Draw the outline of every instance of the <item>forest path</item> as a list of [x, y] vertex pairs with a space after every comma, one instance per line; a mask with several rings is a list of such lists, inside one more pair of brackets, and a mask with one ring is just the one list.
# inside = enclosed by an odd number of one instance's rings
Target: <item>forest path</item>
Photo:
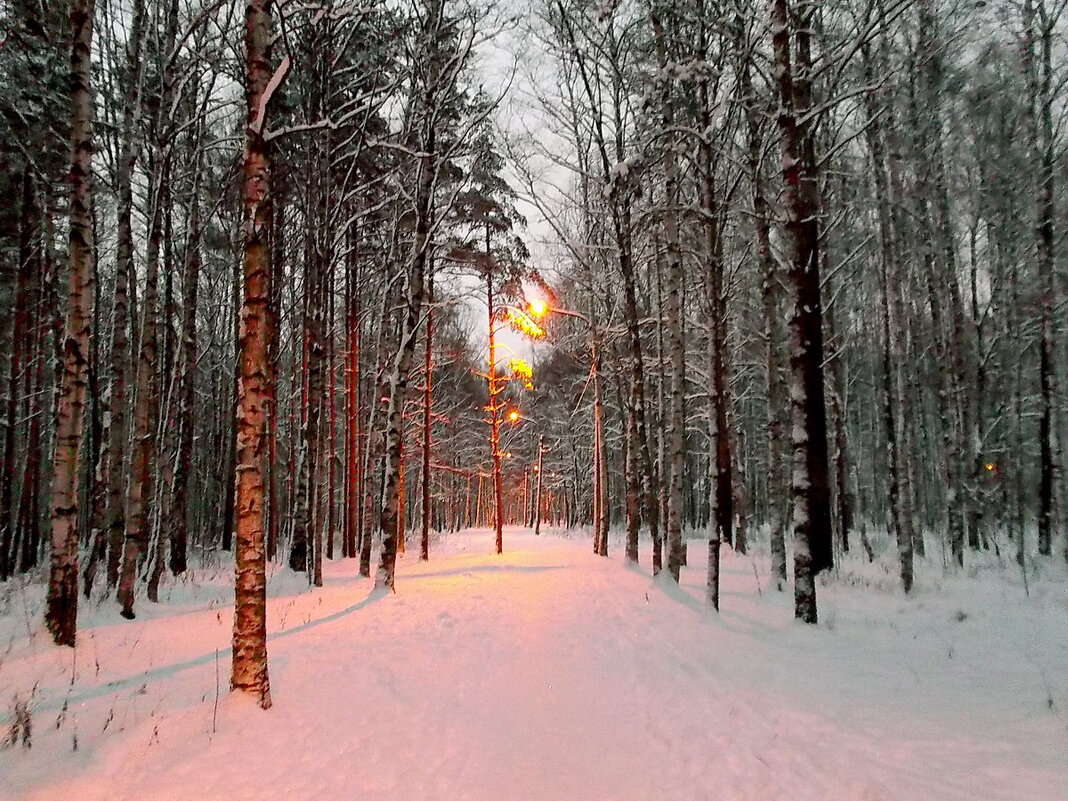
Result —
[[[221, 585], [199, 586], [187, 606], [157, 608], [136, 623], [114, 622], [106, 608], [83, 634], [83, 661], [73, 689], [63, 686], [63, 666], [48, 670], [55, 652], [37, 645], [17, 658], [46, 676], [37, 707], [45, 754], [11, 750], [0, 756], [0, 798], [159, 799], [340, 799], [544, 801], [690, 799], [1068, 800], [1068, 740], [1061, 716], [1047, 709], [1042, 674], [1054, 677], [1058, 701], [1066, 695], [1067, 646], [1041, 646], [1037, 637], [1058, 619], [1058, 603], [1012, 605], [990, 616], [983, 595], [968, 595], [966, 583], [908, 601], [891, 592], [831, 586], [822, 595], [824, 624], [814, 629], [792, 621], [792, 596], [774, 591], [750, 558], [726, 555], [721, 617], [703, 609], [704, 546], [693, 541], [681, 589], [622, 564], [618, 549], [608, 560], [593, 556], [589, 542], [509, 528], [502, 557], [493, 555], [490, 532], [466, 531], [438, 543], [430, 563], [418, 563], [413, 549], [400, 563], [395, 596], [369, 596], [369, 581], [351, 578], [352, 561], [328, 563], [324, 589], [299, 592], [299, 578], [283, 570], [272, 582], [269, 655], [274, 707], [267, 713], [225, 692], [230, 614]], [[62, 696], [80, 719], [80, 750], [49, 728]], [[10, 662], [0, 666], [0, 682], [13, 675]], [[216, 667], [222, 684], [216, 709]]]

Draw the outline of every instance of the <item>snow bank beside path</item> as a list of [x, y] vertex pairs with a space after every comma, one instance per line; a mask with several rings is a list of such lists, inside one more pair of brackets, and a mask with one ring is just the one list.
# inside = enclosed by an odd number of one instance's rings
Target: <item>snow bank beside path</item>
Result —
[[142, 604], [137, 621], [123, 621], [109, 603], [86, 612], [76, 651], [52, 648], [39, 624], [40, 590], [8, 587], [0, 631], [0, 737], [10, 728], [16, 695], [29, 705], [33, 748], [0, 751], [0, 799], [155, 800], [170, 799], [284, 801], [339, 799], [406, 801], [655, 801], [673, 799], [961, 801], [1068, 801], [1068, 589], [1050, 582], [1036, 586], [1030, 600], [1000, 573], [922, 583], [915, 597], [840, 581], [820, 587], [820, 627], [807, 627], [792, 621], [792, 595], [775, 592], [749, 559], [725, 553], [721, 616], [703, 609], [704, 546], [692, 545], [681, 589], [593, 553], [586, 541], [506, 530], [504, 556], [493, 556], [491, 534], [478, 530], [452, 536], [423, 564], [410, 552], [399, 566], [396, 595], [369, 599], [369, 581], [351, 578], [352, 561], [329, 563], [324, 589], [304, 591], [301, 577], [282, 570], [271, 578], [268, 645], [274, 707], [267, 712], [227, 692], [232, 597], [225, 570], [167, 587], [163, 605]]

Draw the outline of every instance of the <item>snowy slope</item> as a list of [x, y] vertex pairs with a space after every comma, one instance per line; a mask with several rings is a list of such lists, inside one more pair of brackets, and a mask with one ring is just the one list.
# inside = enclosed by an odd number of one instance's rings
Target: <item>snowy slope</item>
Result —
[[820, 589], [821, 625], [813, 629], [792, 621], [792, 598], [770, 590], [762, 560], [726, 554], [721, 617], [702, 607], [703, 545], [693, 542], [681, 590], [624, 566], [618, 556], [597, 558], [587, 541], [515, 530], [506, 531], [504, 556], [495, 558], [487, 531], [464, 532], [438, 544], [429, 564], [402, 559], [396, 596], [369, 598], [369, 581], [351, 578], [353, 562], [327, 564], [325, 588], [308, 592], [302, 578], [281, 570], [271, 581], [269, 657], [274, 707], [267, 712], [226, 692], [232, 607], [224, 567], [172, 586], [159, 607], [143, 602], [136, 622], [122, 621], [110, 602], [85, 611], [76, 653], [50, 646], [39, 625], [40, 589], [6, 586], [0, 622], [0, 735], [9, 728], [16, 694], [30, 700], [33, 748], [0, 751], [0, 799], [256, 799], [587, 801], [698, 799], [1065, 801], [1068, 794], [1068, 593], [1060, 581], [1037, 582], [1028, 600], [1007, 571], [983, 571], [976, 577], [946, 577], [929, 568], [912, 600], [869, 581], [878, 571], [842, 576]]

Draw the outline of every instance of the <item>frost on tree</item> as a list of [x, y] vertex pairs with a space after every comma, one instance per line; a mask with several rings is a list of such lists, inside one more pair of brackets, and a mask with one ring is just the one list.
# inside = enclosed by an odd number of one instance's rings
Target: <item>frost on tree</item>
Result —
[[[770, 7], [771, 38], [779, 104], [777, 123], [782, 168], [783, 248], [793, 305], [789, 321], [790, 355], [790, 394], [793, 454], [792, 492], [794, 501], [793, 534], [795, 569], [795, 617], [810, 623], [817, 622], [815, 575], [832, 565], [829, 478], [824, 397], [822, 321], [819, 266], [818, 181], [810, 119], [805, 114], [811, 107], [810, 19], [791, 18], [787, 0], [772, 0]], [[792, 48], [796, 54], [797, 79], [793, 71]]]

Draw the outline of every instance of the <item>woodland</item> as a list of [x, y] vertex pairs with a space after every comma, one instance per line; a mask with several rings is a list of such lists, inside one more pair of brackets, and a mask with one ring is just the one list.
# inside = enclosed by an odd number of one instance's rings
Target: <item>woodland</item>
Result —
[[333, 569], [372, 580], [377, 594], [404, 596], [397, 559], [434, 562], [434, 544], [465, 529], [490, 529], [493, 555], [508, 556], [510, 526], [582, 536], [591, 550], [676, 585], [695, 562], [708, 615], [733, 602], [721, 589], [722, 565], [750, 557], [803, 623], [822, 625], [817, 598], [843, 564], [885, 564], [894, 594], [909, 598], [927, 572], [967, 582], [981, 563], [1028, 586], [1063, 573], [1068, 554], [1063, 442], [1068, 441], [1068, 261], [1066, 257], [1066, 0], [531, 0], [241, 0], [4, 0], [0, 5], [0, 507], [0, 588], [42, 587], [42, 624], [58, 647], [80, 642], [79, 611], [111, 609], [129, 622], [166, 603], [166, 590], [208, 563], [232, 567], [234, 609], [229, 686], [269, 708], [267, 573], [288, 569], [316, 593]]

